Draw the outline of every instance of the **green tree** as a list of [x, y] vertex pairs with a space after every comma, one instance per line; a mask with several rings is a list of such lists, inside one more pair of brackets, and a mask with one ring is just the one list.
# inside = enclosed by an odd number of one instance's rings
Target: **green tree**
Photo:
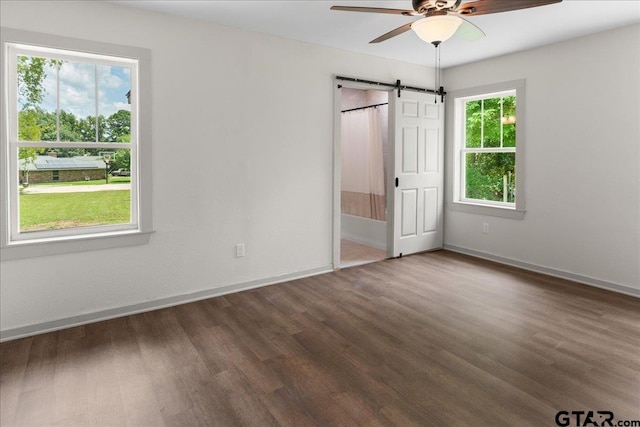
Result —
[[114, 170], [122, 168], [126, 169], [131, 170], [131, 166], [130, 151], [129, 149], [118, 149], [115, 153], [112, 170]]
[[[43, 140], [47, 141], [56, 140], [57, 135], [56, 130], [56, 116], [52, 113], [47, 113], [42, 110], [41, 106], [46, 90], [44, 87], [44, 82], [47, 76], [46, 67], [60, 67], [64, 61], [28, 56], [18, 56], [17, 61], [18, 95], [18, 101], [21, 105], [21, 112], [34, 111], [35, 116], [28, 114], [20, 114], [18, 122], [20, 140]], [[26, 135], [34, 135], [34, 125], [39, 128], [39, 139], [32, 139]], [[37, 117], [34, 123], [33, 117]]]
[[[25, 141], [40, 141], [40, 130], [37, 123], [37, 110], [24, 110], [19, 112], [19, 119], [23, 125], [19, 128], [19, 139]], [[20, 148], [18, 155], [20, 163], [20, 167], [22, 174], [22, 182], [27, 185], [29, 181], [29, 167], [34, 164], [38, 154], [38, 149], [29, 147], [27, 148]]]
[[38, 126], [40, 130], [41, 134], [41, 141], [57, 141], [57, 117], [55, 112], [47, 112], [38, 107], [34, 109], [36, 111], [37, 115]]
[[62, 65], [63, 61], [39, 57], [23, 56], [19, 56], [17, 63], [18, 87], [19, 101], [22, 105], [22, 109], [37, 107], [42, 101], [46, 91], [43, 85], [46, 75], [46, 66], [59, 67]]
[[29, 182], [29, 167], [34, 164], [37, 158], [38, 154], [38, 149], [29, 147], [27, 148], [20, 148], [18, 156], [20, 163], [20, 168], [22, 172], [21, 182], [27, 186]]
[[43, 99], [44, 93], [43, 83], [46, 77], [45, 66], [47, 63], [47, 59], [38, 57], [19, 56], [17, 64], [18, 84], [18, 88], [19, 100], [22, 104], [22, 109], [38, 106]]
[[[67, 112], [63, 110], [59, 110], [59, 133], [60, 141], [81, 141], [81, 136], [79, 132], [79, 121], [77, 117], [73, 114]], [[95, 141], [95, 134], [94, 138], [89, 141]]]
[[78, 120], [77, 126], [76, 130], [79, 135], [81, 141], [96, 141], [95, 122], [95, 117], [88, 116], [84, 119]]
[[465, 166], [466, 172], [466, 180], [465, 187], [466, 197], [473, 199], [483, 200], [504, 201], [504, 178], [507, 177], [507, 202], [515, 202], [515, 153], [467, 153]]
[[105, 135], [108, 142], [130, 142], [131, 124], [131, 116], [130, 111], [124, 110], [119, 110], [106, 119]]
[[502, 118], [505, 117], [515, 116], [516, 106], [516, 100], [515, 96], [506, 96], [506, 97], [472, 101], [466, 103], [466, 148], [481, 148], [500, 147], [501, 137], [504, 147], [511, 147], [515, 146], [515, 126], [502, 124]]
[[23, 110], [18, 113], [18, 119], [21, 125], [18, 130], [18, 138], [22, 141], [41, 141], [41, 130], [39, 126], [39, 115], [37, 109], [30, 109], [28, 110]]

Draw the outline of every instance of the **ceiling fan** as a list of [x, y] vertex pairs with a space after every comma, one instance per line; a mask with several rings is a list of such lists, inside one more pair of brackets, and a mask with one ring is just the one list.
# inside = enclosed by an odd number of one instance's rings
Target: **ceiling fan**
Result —
[[469, 40], [474, 40], [484, 37], [484, 32], [474, 24], [467, 20], [462, 16], [472, 16], [510, 11], [547, 5], [560, 2], [563, 0], [479, 0], [463, 3], [463, 0], [412, 0], [413, 10], [367, 7], [332, 6], [330, 10], [393, 14], [408, 16], [423, 16], [423, 18], [403, 25], [371, 41], [370, 43], [378, 43], [401, 34], [412, 28], [421, 39], [437, 46], [455, 34], [456, 36]]

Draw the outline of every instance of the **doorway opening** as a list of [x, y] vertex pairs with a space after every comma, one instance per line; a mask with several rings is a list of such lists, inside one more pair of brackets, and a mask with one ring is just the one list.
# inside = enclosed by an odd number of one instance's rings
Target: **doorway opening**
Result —
[[341, 158], [340, 177], [340, 256], [339, 267], [344, 268], [379, 261], [387, 258], [387, 175], [389, 136], [389, 92], [370, 89], [361, 89], [342, 87], [340, 107]]
[[[341, 238], [382, 250], [387, 253], [379, 259], [396, 257], [443, 248], [444, 130], [444, 110], [442, 102], [434, 102], [433, 90], [400, 85], [400, 80], [393, 84], [336, 76], [340, 82], [334, 86], [334, 156], [333, 209], [333, 266], [338, 269], [343, 265], [376, 261], [372, 258], [350, 262], [341, 255]], [[343, 144], [343, 126], [344, 116], [352, 113], [344, 110], [363, 111], [375, 111], [387, 108], [381, 134], [383, 141], [382, 182], [386, 178], [385, 195], [380, 194], [375, 184], [372, 189], [360, 190], [362, 175], [372, 177], [371, 169], [365, 169], [362, 163], [347, 163], [349, 154]], [[372, 214], [384, 211], [384, 219], [360, 217], [358, 212], [343, 212], [343, 196], [368, 200]], [[351, 94], [355, 98], [365, 97], [366, 102], [362, 105], [343, 103], [343, 98], [349, 99]], [[354, 233], [349, 220], [354, 220], [366, 230], [364, 234]], [[351, 188], [343, 184], [343, 176], [356, 182]], [[384, 209], [379, 208], [377, 200], [383, 200], [386, 205]], [[395, 88], [381, 93], [380, 86]], [[365, 173], [351, 173], [359, 168]], [[364, 158], [357, 152], [353, 157]], [[361, 192], [365, 195], [348, 195]], [[384, 132], [384, 123], [389, 130]]]

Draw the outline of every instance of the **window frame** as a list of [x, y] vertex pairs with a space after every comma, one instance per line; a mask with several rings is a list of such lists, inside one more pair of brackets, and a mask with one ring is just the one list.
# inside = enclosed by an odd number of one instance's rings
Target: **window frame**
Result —
[[[0, 164], [4, 173], [0, 173], [0, 207], [3, 217], [0, 227], [0, 249], [2, 260], [16, 259], [115, 247], [138, 245], [148, 243], [153, 230], [151, 194], [150, 93], [150, 51], [147, 49], [96, 42], [11, 29], [2, 27], [0, 36], [3, 64], [0, 73], [2, 88], [0, 107], [1, 111], [2, 129], [0, 153]], [[16, 81], [16, 69], [8, 67], [12, 62], [8, 55], [18, 52], [22, 53], [22, 49], [34, 52], [45, 52], [52, 49], [79, 53], [69, 58], [76, 61], [83, 59], [98, 64], [107, 57], [120, 58], [122, 62], [137, 63], [137, 76], [132, 74], [132, 104], [131, 143], [124, 143], [37, 141], [39, 142], [17, 141], [17, 88], [12, 87]], [[18, 221], [17, 200], [19, 189], [17, 150], [22, 147], [71, 148], [110, 148], [116, 145], [130, 150], [132, 169], [137, 171], [131, 182], [132, 214], [130, 223], [107, 226], [85, 227], [23, 233], [18, 233]]]
[[[526, 201], [525, 184], [526, 180], [525, 155], [525, 135], [526, 119], [525, 110], [526, 106], [525, 79], [515, 80], [470, 88], [451, 92], [453, 111], [453, 152], [452, 195], [450, 209], [456, 211], [517, 219], [523, 219], [526, 211]], [[474, 148], [467, 148], [465, 143], [466, 123], [465, 102], [501, 96], [511, 93], [516, 95], [516, 147]], [[515, 152], [515, 162], [517, 170], [515, 203], [509, 203], [494, 201], [465, 198], [465, 154], [469, 152], [487, 152], [491, 153], [506, 152]]]

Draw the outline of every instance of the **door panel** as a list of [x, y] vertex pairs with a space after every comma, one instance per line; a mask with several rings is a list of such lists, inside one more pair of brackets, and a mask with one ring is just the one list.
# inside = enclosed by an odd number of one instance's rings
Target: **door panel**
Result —
[[418, 194], [417, 189], [405, 189], [400, 193], [402, 194], [401, 199], [402, 220], [401, 233], [402, 237], [406, 237], [415, 236], [417, 233], [417, 210]]
[[419, 102], [416, 100], [412, 100], [406, 99], [401, 103], [402, 113], [403, 117], [410, 117], [419, 118]]
[[438, 188], [425, 188], [424, 191], [424, 221], [423, 232], [426, 233], [433, 232], [437, 231], [438, 221]]
[[390, 176], [390, 192], [393, 214], [390, 219], [389, 232], [392, 241], [391, 256], [405, 255], [418, 252], [441, 248], [443, 244], [443, 151], [444, 146], [443, 133], [444, 120], [441, 103], [435, 104], [433, 95], [403, 90], [399, 99], [396, 93], [390, 101], [390, 114], [393, 124], [390, 152], [392, 157]]
[[419, 137], [418, 133], [419, 129], [416, 127], [403, 127], [402, 132], [403, 132], [402, 139], [402, 173], [418, 173], [418, 143]]
[[440, 104], [429, 103], [425, 105], [425, 118], [432, 119], [439, 119], [440, 113]]
[[427, 173], [439, 173], [439, 158], [440, 160], [439, 151], [439, 129], [435, 128], [427, 128], [429, 129], [424, 129], [425, 133], [425, 142], [426, 146], [424, 163], [425, 167], [424, 172]]

